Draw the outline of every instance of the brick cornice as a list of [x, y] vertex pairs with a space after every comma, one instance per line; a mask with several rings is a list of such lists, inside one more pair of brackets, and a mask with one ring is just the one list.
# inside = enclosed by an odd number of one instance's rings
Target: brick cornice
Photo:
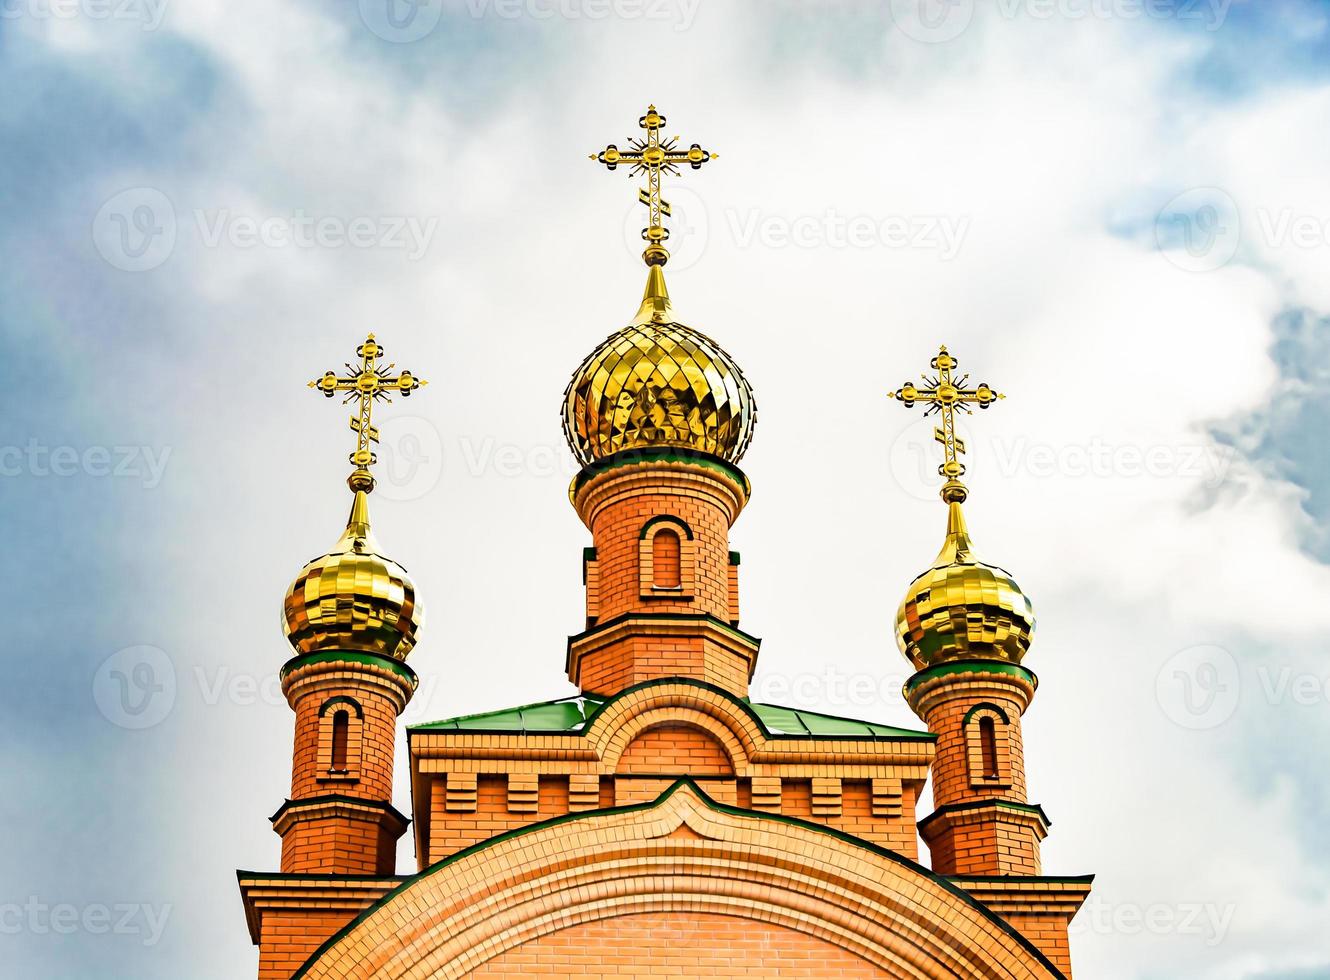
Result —
[[252, 942], [256, 945], [260, 942], [263, 913], [274, 911], [346, 912], [348, 921], [406, 880], [403, 876], [375, 877], [354, 877], [331, 875], [291, 875], [248, 872], [243, 870], [236, 873], [244, 907], [247, 925]]
[[1015, 915], [1039, 915], [1057, 917], [1069, 923], [1091, 892], [1094, 875], [1059, 877], [1006, 875], [1008, 876], [949, 876], [949, 880], [992, 910], [1005, 918]]
[[671, 453], [655, 456], [644, 454], [621, 460], [610, 459], [584, 470], [575, 480], [569, 495], [579, 516], [590, 529], [599, 510], [620, 499], [646, 493], [678, 493], [689, 495], [704, 494], [725, 510], [729, 524], [733, 524], [748, 501], [749, 487], [741, 471], [718, 458], [700, 455], [690, 458]]
[[938, 704], [961, 698], [977, 701], [996, 698], [1014, 702], [1023, 715], [1038, 688], [1037, 677], [1025, 668], [1001, 662], [977, 661], [959, 661], [928, 668], [914, 675], [905, 685], [904, 692], [907, 701], [916, 714], [925, 719]]
[[1032, 827], [1040, 840], [1046, 836], [1051, 824], [1041, 806], [999, 799], [990, 799], [973, 802], [951, 804], [940, 807], [918, 824], [919, 833], [927, 843], [935, 840], [939, 835], [957, 827], [997, 822]]
[[329, 652], [292, 658], [282, 669], [282, 690], [293, 710], [299, 698], [322, 691], [342, 690], [349, 685], [376, 690], [390, 699], [399, 715], [410, 700], [418, 684], [416, 674], [403, 664], [372, 656]]
[[334, 818], [356, 820], [382, 826], [396, 836], [400, 836], [410, 824], [410, 820], [388, 803], [335, 795], [326, 795], [295, 800], [286, 800], [270, 819], [277, 834], [284, 836], [294, 824], [305, 821]]

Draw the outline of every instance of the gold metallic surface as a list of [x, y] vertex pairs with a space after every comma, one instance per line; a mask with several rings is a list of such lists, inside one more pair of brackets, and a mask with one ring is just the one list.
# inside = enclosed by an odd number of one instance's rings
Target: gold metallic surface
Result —
[[931, 567], [913, 580], [897, 612], [896, 631], [900, 648], [918, 669], [953, 660], [1001, 660], [1019, 664], [1028, 650], [1035, 628], [1035, 615], [1030, 600], [1006, 571], [975, 558], [961, 506], [969, 493], [960, 478], [966, 470], [957, 457], [966, 451], [963, 441], [955, 434], [954, 417], [956, 410], [969, 412], [971, 403], [985, 409], [1004, 396], [981, 382], [975, 389], [967, 389], [968, 375], [955, 379], [951, 374], [959, 362], [943, 346], [930, 364], [938, 374], [924, 377], [924, 388], [908, 382], [889, 396], [911, 407], [918, 401], [929, 405], [924, 417], [937, 413], [942, 424], [935, 428], [935, 437], [944, 447], [944, 462], [938, 469], [945, 481], [940, 494], [949, 507], [945, 543]]
[[1020, 664], [1031, 643], [1036, 623], [1032, 603], [1005, 570], [979, 561], [974, 555], [960, 503], [950, 501], [946, 542], [931, 567], [913, 580], [897, 613], [896, 629], [899, 646], [918, 669], [952, 660], [971, 659], [1002, 660]]
[[633, 322], [607, 339], [577, 369], [564, 395], [564, 431], [571, 450], [584, 465], [624, 450], [668, 446], [703, 451], [737, 463], [751, 440], [756, 414], [752, 389], [731, 357], [715, 341], [675, 320], [660, 265], [652, 265], [641, 306]]
[[414, 584], [404, 568], [381, 553], [369, 527], [368, 496], [375, 484], [369, 468], [377, 461], [370, 445], [380, 438], [371, 416], [374, 401], [391, 402], [390, 393], [405, 396], [427, 383], [405, 370], [393, 376], [393, 364], [379, 365], [384, 350], [371, 333], [357, 349], [360, 365], [347, 364], [344, 377], [328, 371], [308, 385], [328, 397], [345, 392], [344, 404], [357, 399], [357, 413], [350, 418], [350, 428], [357, 433], [357, 447], [349, 457], [354, 469], [347, 482], [354, 494], [353, 503], [344, 533], [328, 553], [306, 564], [286, 592], [283, 611], [287, 638], [298, 654], [333, 650], [369, 653], [404, 660], [413, 648], [424, 614]]
[[414, 645], [424, 614], [412, 580], [402, 566], [382, 555], [370, 529], [366, 491], [356, 491], [346, 529], [329, 553], [306, 564], [289, 587], [283, 604], [287, 639], [299, 655], [327, 650], [364, 651], [404, 661]]
[[647, 175], [647, 186], [639, 189], [638, 200], [648, 208], [648, 226], [642, 230], [642, 237], [648, 244], [642, 258], [650, 266], [664, 265], [670, 254], [663, 245], [670, 233], [663, 225], [663, 218], [671, 214], [670, 204], [661, 195], [661, 174], [681, 175], [679, 164], [686, 164], [695, 171], [711, 159], [718, 159], [718, 154], [711, 153], [695, 143], [685, 150], [678, 149], [678, 135], [661, 141], [660, 132], [667, 120], [652, 104], [639, 120], [639, 127], [646, 131], [646, 138], [628, 137], [629, 149], [621, 150], [613, 143], [589, 158], [603, 164], [612, 171], [622, 164], [629, 164], [631, 176]]
[[954, 417], [957, 410], [971, 413], [970, 404], [977, 404], [982, 410], [1006, 396], [993, 390], [985, 382], [972, 389], [967, 389], [968, 374], [955, 381], [951, 373], [959, 364], [943, 344], [929, 365], [938, 372], [935, 376], [921, 375], [926, 385], [921, 388], [908, 381], [897, 391], [889, 393], [889, 397], [901, 400], [908, 409], [918, 401], [928, 404], [924, 417], [937, 413], [943, 425], [935, 427], [935, 439], [943, 445], [945, 458], [938, 471], [946, 480], [940, 494], [945, 501], [961, 503], [968, 497], [968, 490], [959, 479], [966, 471], [957, 456], [966, 452], [964, 442], [955, 434]]
[[395, 376], [390, 373], [396, 364], [378, 365], [377, 361], [385, 352], [372, 333], [356, 351], [361, 360], [360, 366], [346, 365], [347, 375], [339, 377], [332, 371], [326, 371], [321, 377], [309, 382], [308, 386], [330, 398], [337, 394], [346, 393], [343, 404], [358, 398], [358, 413], [350, 417], [350, 428], [357, 433], [357, 449], [348, 457], [354, 468], [347, 482], [353, 491], [372, 492], [375, 482], [368, 468], [377, 461], [370, 444], [379, 440], [379, 433], [372, 423], [372, 405], [377, 400], [391, 402], [390, 394], [395, 393], [407, 397], [416, 389], [428, 383], [405, 369]]

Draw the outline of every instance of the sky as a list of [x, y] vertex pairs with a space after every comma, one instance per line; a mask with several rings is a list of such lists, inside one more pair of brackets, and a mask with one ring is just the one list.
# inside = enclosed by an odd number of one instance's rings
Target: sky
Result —
[[[909, 670], [892, 636], [898, 599], [942, 542], [931, 427], [885, 396], [924, 369], [940, 342], [1007, 399], [961, 426], [969, 448], [969, 524], [980, 556], [1012, 571], [1040, 614], [1029, 665], [1042, 683], [1023, 725], [1031, 796], [1051, 815], [1045, 873], [1099, 875], [1072, 933], [1078, 978], [1284, 980], [1330, 977], [1330, 801], [1324, 756], [1330, 735], [1330, 442], [1330, 5], [1292, 0], [829, 0], [231, 0], [0, 0], [0, 383], [0, 487], [8, 524], [4, 787], [0, 800], [0, 959], [8, 976], [234, 978], [255, 972], [234, 870], [276, 870], [279, 844], [268, 822], [289, 788], [292, 717], [279, 692], [281, 595], [300, 566], [336, 540], [347, 510], [345, 413], [304, 384], [349, 359], [367, 330], [430, 386], [381, 412], [380, 484], [371, 504], [379, 542], [414, 575], [429, 612], [411, 662], [423, 680], [405, 724], [564, 696], [563, 644], [581, 626], [581, 527], [565, 496], [575, 468], [558, 429], [563, 386], [584, 355], [634, 313], [643, 282], [634, 181], [591, 164], [587, 155], [631, 135], [648, 101], [720, 159], [666, 186], [675, 211], [669, 281], [679, 318], [721, 341], [753, 382], [761, 416], [744, 466], [755, 492], [731, 539], [742, 554], [743, 628], [764, 638], [755, 698], [919, 728], [898, 692]], [[408, 808], [407, 765], [399, 750], [397, 806]]]

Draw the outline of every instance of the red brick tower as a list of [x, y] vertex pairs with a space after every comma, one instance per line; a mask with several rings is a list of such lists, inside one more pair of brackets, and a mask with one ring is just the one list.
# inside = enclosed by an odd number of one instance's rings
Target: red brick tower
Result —
[[593, 352], [576, 373], [566, 395], [569, 441], [586, 466], [573, 483], [570, 498], [594, 539], [584, 558], [587, 630], [569, 640], [567, 675], [583, 692], [611, 696], [640, 681], [672, 676], [706, 681], [743, 698], [755, 665], [759, 642], [738, 630], [738, 556], [729, 550], [729, 530], [749, 498], [749, 481], [733, 464], [747, 446], [755, 416], [749, 385], [727, 354], [706, 337], [675, 321], [660, 266], [651, 266], [640, 312], [631, 324]]
[[287, 591], [283, 609], [286, 635], [295, 655], [281, 668], [282, 689], [295, 715], [291, 794], [271, 819], [282, 840], [280, 874], [242, 879], [252, 937], [260, 947], [260, 978], [287, 978], [321, 941], [389, 886], [383, 880], [395, 874], [397, 845], [410, 823], [391, 803], [397, 720], [417, 688], [417, 675], [405, 664], [424, 615], [413, 581], [402, 566], [383, 555], [369, 527], [368, 496], [376, 484], [368, 468], [376, 461], [371, 446], [378, 436], [371, 419], [372, 404], [392, 393], [407, 395], [423, 383], [406, 371], [392, 377], [378, 362], [384, 351], [371, 335], [356, 351], [362, 362], [342, 379], [329, 372], [310, 385], [330, 397], [342, 392], [359, 401], [359, 412], [350, 419], [358, 439], [348, 483], [354, 497], [345, 530], [331, 550], [303, 566]]
[[966, 389], [968, 377], [952, 378], [957, 360], [943, 347], [930, 364], [937, 373], [921, 388], [909, 383], [892, 394], [908, 406], [923, 401], [941, 419], [935, 435], [944, 448], [942, 497], [949, 509], [944, 545], [932, 565], [912, 582], [897, 614], [897, 641], [918, 671], [905, 685], [906, 700], [939, 739], [932, 769], [934, 812], [918, 824], [930, 852], [933, 871], [953, 878], [1038, 941], [1061, 968], [1071, 972], [1066, 928], [1088, 891], [1087, 883], [1041, 877], [1040, 845], [1050, 825], [1041, 807], [1028, 803], [1020, 720], [1037, 689], [1037, 677], [1021, 664], [1033, 637], [1035, 618], [1032, 603], [1006, 571], [976, 559], [961, 506], [969, 493], [960, 479], [966, 469], [958, 458], [965, 445], [955, 434], [954, 413], [975, 404], [985, 409], [1003, 397], [985, 384]]

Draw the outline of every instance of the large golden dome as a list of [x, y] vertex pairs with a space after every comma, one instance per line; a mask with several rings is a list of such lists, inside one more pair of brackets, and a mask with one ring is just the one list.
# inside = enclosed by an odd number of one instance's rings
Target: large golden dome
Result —
[[756, 415], [752, 389], [733, 359], [710, 338], [674, 320], [661, 267], [651, 266], [642, 305], [634, 321], [607, 339], [577, 369], [564, 395], [564, 429], [570, 447], [581, 463], [588, 464], [624, 450], [652, 447], [677, 447], [709, 453], [736, 463], [749, 446]]
[[897, 639], [904, 654], [920, 669], [948, 661], [980, 659], [1020, 663], [1028, 649], [1036, 626], [1032, 603], [1005, 570], [976, 560], [959, 501], [949, 504], [947, 536], [943, 548], [931, 567], [913, 580], [897, 614]]
[[286, 636], [299, 655], [331, 650], [370, 653], [404, 661], [416, 642], [416, 635], [423, 620], [423, 610], [413, 582], [402, 566], [382, 555], [370, 530], [366, 492], [357, 490], [346, 530], [329, 553], [305, 564], [287, 591], [284, 604]]

